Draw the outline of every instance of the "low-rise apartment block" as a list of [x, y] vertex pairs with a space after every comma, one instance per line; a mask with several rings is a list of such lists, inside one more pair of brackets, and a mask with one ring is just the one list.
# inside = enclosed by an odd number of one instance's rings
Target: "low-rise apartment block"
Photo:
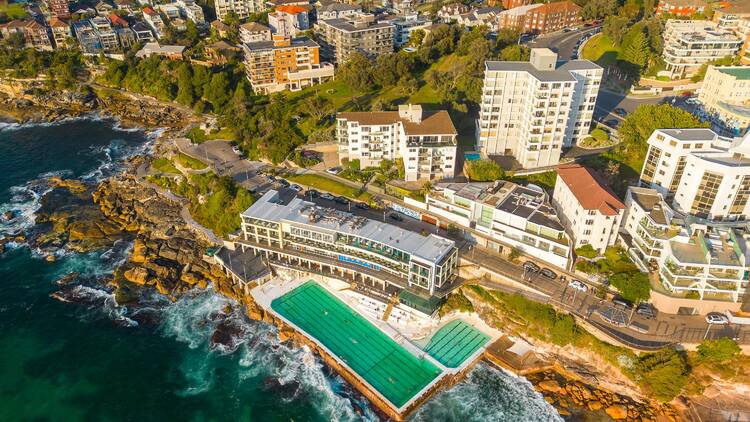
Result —
[[250, 43], [264, 41], [271, 41], [272, 37], [271, 29], [265, 25], [255, 22], [247, 22], [239, 26], [239, 35], [242, 43]]
[[[457, 276], [458, 250], [453, 241], [431, 234], [425, 236], [396, 226], [329, 208], [324, 208], [296, 197], [284, 198], [278, 191], [270, 190], [241, 214], [242, 224], [241, 232], [233, 246], [235, 250], [248, 251], [261, 256], [272, 266], [321, 274], [346, 280], [356, 289], [367, 289], [369, 293], [386, 298], [400, 297], [401, 301], [417, 296], [427, 303], [439, 304], [440, 298], [450, 291]], [[425, 313], [431, 314], [436, 308], [422, 308]]]
[[243, 44], [245, 72], [254, 92], [266, 94], [283, 90], [299, 90], [305, 87], [324, 82], [334, 77], [334, 68], [330, 63], [320, 62], [319, 53], [319, 45], [306, 37], [294, 38], [286, 38], [274, 36], [272, 41], [262, 41]]
[[505, 10], [501, 12], [497, 15], [497, 29], [511, 29], [523, 33], [543, 34], [562, 30], [562, 29], [574, 27], [581, 24], [582, 20], [580, 16], [580, 7], [571, 1], [567, 0], [563, 1], [540, 4], [529, 4]]
[[398, 111], [373, 112], [346, 112], [337, 114], [337, 130], [336, 135], [340, 160], [359, 160], [362, 168], [378, 166], [383, 159], [394, 161], [398, 158], [403, 158], [406, 181], [429, 180], [455, 177], [456, 168], [457, 140], [457, 132], [447, 111], [424, 111], [420, 105], [400, 105]]
[[164, 22], [159, 13], [150, 7], [145, 7], [143, 10], [143, 17], [144, 21], [148, 24], [156, 38], [159, 39], [161, 38], [166, 30], [166, 26]]
[[48, 24], [50, 28], [54, 42], [56, 48], [61, 48], [65, 47], [68, 40], [72, 38], [72, 33], [70, 25], [65, 21], [57, 17], [53, 17], [49, 20]]
[[516, 248], [525, 254], [561, 268], [568, 268], [571, 255], [571, 242], [548, 199], [543, 189], [533, 185], [523, 186], [507, 181], [499, 181], [492, 183], [437, 183], [432, 192], [426, 196], [426, 209], [443, 220], [476, 230], [494, 241], [512, 248]]
[[686, 78], [695, 74], [702, 65], [710, 61], [737, 54], [744, 41], [729, 30], [719, 28], [717, 24], [711, 21], [695, 20], [668, 20], [665, 26], [663, 55], [669, 76], [674, 79]]
[[625, 207], [622, 202], [591, 169], [576, 164], [558, 167], [556, 181], [552, 199], [552, 203], [559, 217], [572, 239], [574, 249], [588, 244], [602, 254], [606, 248], [615, 244]]
[[110, 52], [118, 50], [120, 46], [117, 35], [108, 19], [103, 17], [96, 17], [89, 20], [100, 42], [101, 49], [106, 52]]
[[362, 12], [361, 6], [356, 5], [336, 2], [332, 2], [316, 8], [317, 10], [317, 19], [319, 20], [342, 19], [353, 16]]
[[268, 23], [274, 34], [284, 37], [295, 37], [300, 33], [310, 28], [309, 15], [310, 6], [285, 5], [276, 7], [274, 12], [268, 14]]
[[697, 14], [705, 13], [707, 6], [707, 2], [704, 0], [659, 0], [656, 10], [656, 16], [665, 15], [683, 17], [689, 18]]
[[358, 14], [341, 19], [319, 20], [315, 26], [315, 30], [321, 45], [322, 55], [335, 63], [344, 63], [352, 53], [359, 52], [370, 58], [393, 52], [395, 29], [394, 25], [387, 23], [379, 23], [375, 21], [375, 16], [367, 14]]
[[750, 66], [709, 66], [697, 98], [701, 101], [704, 110], [722, 121], [725, 127], [729, 128], [739, 133], [744, 133], [750, 126]]
[[497, 155], [513, 156], [523, 168], [541, 167], [555, 165], [559, 162], [562, 148], [571, 146], [585, 137], [589, 132], [603, 71], [601, 67], [587, 60], [557, 61], [557, 54], [548, 49], [532, 49], [530, 62], [504, 62], [486, 61], [480, 116], [477, 125], [477, 147], [484, 156]]
[[399, 48], [407, 44], [411, 36], [415, 31], [424, 30], [432, 26], [432, 22], [421, 18], [417, 13], [394, 17], [379, 20], [382, 23], [388, 23], [394, 25], [394, 35], [393, 39], [394, 43], [394, 48]]
[[34, 20], [14, 20], [6, 23], [0, 24], [0, 33], [4, 39], [15, 34], [22, 34], [26, 48], [33, 48], [39, 50], [53, 50], [53, 41], [50, 32], [46, 26]]
[[229, 12], [233, 12], [237, 15], [239, 19], [247, 19], [251, 14], [260, 13], [266, 10], [265, 0], [215, 0], [214, 3], [217, 19], [223, 21]]
[[70, 17], [70, 4], [69, 0], [45, 0], [44, 3], [48, 12], [51, 17], [56, 17], [62, 19], [66, 19]]

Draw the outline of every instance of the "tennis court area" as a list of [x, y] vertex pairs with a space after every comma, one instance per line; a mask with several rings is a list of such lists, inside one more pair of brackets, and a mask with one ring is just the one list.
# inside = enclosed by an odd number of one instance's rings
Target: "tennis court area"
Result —
[[439, 362], [449, 368], [457, 368], [469, 357], [488, 342], [490, 337], [465, 322], [461, 320], [455, 320], [440, 328], [432, 337], [424, 350]]
[[442, 371], [428, 360], [419, 358], [405, 349], [339, 299], [314, 281], [310, 280], [286, 294], [272, 301], [271, 306], [273, 310], [302, 329], [326, 347], [396, 407], [400, 408], [439, 375]]

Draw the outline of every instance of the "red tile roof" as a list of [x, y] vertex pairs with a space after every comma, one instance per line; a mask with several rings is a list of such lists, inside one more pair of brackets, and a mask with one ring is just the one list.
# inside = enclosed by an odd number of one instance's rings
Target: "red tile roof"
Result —
[[593, 171], [585, 167], [576, 164], [574, 165], [565, 165], [558, 167], [557, 172], [563, 183], [566, 184], [583, 208], [587, 210], [598, 210], [604, 215], [612, 216], [619, 214], [618, 210], [622, 210], [626, 207], [617, 197], [600, 179]]
[[307, 9], [300, 6], [292, 5], [281, 5], [283, 6], [278, 6], [276, 7], [276, 11], [282, 12], [293, 15], [309, 11]]

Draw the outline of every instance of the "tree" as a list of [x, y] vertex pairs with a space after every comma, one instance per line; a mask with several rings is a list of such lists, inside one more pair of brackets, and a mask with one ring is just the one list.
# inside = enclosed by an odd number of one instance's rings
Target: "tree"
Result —
[[741, 349], [733, 339], [724, 337], [716, 340], [704, 340], [697, 346], [697, 353], [700, 360], [713, 363], [725, 363], [741, 353]]
[[192, 80], [193, 77], [191, 68], [188, 64], [183, 62], [178, 69], [177, 76], [177, 85], [178, 89], [176, 98], [175, 100], [180, 103], [187, 106], [192, 106], [195, 101], [195, 95]]
[[617, 0], [590, 0], [581, 8], [581, 17], [585, 20], [599, 19], [616, 14], [619, 7]]
[[643, 32], [639, 30], [623, 44], [623, 48], [622, 59], [627, 62], [633, 65], [633, 70], [631, 71], [635, 74], [640, 73], [644, 68], [647, 62], [649, 55], [649, 51], [648, 42]]
[[580, 256], [585, 258], [592, 259], [598, 256], [599, 255], [597, 251], [589, 244], [585, 244], [575, 250], [576, 255]]
[[627, 30], [627, 27], [629, 20], [628, 18], [621, 16], [613, 15], [606, 18], [603, 27], [603, 33], [619, 46], [622, 42]]
[[422, 186], [419, 193], [425, 197], [429, 195], [432, 191], [433, 190], [433, 186], [431, 182], [427, 181]]
[[654, 353], [644, 354], [639, 357], [634, 366], [634, 371], [641, 385], [653, 395], [657, 399], [663, 402], [667, 402], [671, 400], [679, 394], [686, 382], [689, 369], [685, 355], [671, 348], [667, 348]]
[[204, 96], [211, 104], [215, 112], [220, 112], [230, 99], [230, 83], [227, 74], [224, 72], [220, 72], [213, 75], [207, 88], [207, 92], [204, 92]]
[[558, 315], [550, 331], [550, 340], [557, 345], [564, 346], [573, 342], [576, 332], [576, 325], [572, 316], [568, 315]]
[[371, 62], [362, 54], [356, 52], [351, 54], [346, 62], [340, 66], [338, 74], [341, 79], [353, 88], [359, 91], [366, 92], [375, 88], [375, 77], [373, 74], [373, 67]]
[[399, 157], [400, 158], [396, 158], [396, 165], [399, 179], [405, 179], [405, 168], [403, 160], [403, 158]]
[[417, 47], [421, 45], [426, 35], [425, 31], [421, 29], [412, 32], [409, 37], [408, 43], [410, 46]]
[[501, 49], [499, 59], [502, 61], [527, 61], [530, 55], [530, 51], [527, 47], [519, 45], [511, 45]]
[[484, 160], [469, 161], [466, 166], [469, 179], [480, 182], [493, 181], [501, 179], [504, 177], [504, 171], [498, 164], [491, 160], [486, 159]]
[[609, 277], [609, 280], [612, 286], [616, 288], [624, 299], [634, 303], [639, 303], [648, 300], [651, 289], [649, 280], [647, 274], [637, 271], [631, 271], [629, 272], [624, 272], [616, 273]]

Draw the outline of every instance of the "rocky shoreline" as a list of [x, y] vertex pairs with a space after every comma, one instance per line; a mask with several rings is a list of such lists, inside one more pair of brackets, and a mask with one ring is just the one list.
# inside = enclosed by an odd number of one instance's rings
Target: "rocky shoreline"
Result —
[[[28, 239], [31, 246], [50, 252], [62, 246], [79, 252], [105, 248], [122, 239], [133, 241], [133, 249], [125, 263], [116, 270], [109, 284], [113, 289], [116, 301], [120, 305], [136, 303], [145, 290], [155, 290], [172, 300], [196, 288], [205, 289], [210, 284], [216, 291], [238, 302], [249, 318], [268, 322], [278, 326], [281, 341], [291, 340], [300, 345], [315, 346], [264, 312], [243, 290], [224, 274], [220, 267], [205, 260], [203, 254], [210, 244], [181, 217], [182, 206], [131, 174], [149, 158], [136, 156], [129, 164], [129, 170], [92, 188], [79, 182], [51, 178], [48, 182], [53, 189], [42, 199], [42, 206], [38, 212], [36, 233]], [[121, 94], [107, 97], [94, 94], [66, 93], [54, 97], [40, 89], [24, 85], [21, 96], [10, 94], [0, 85], [0, 114], [14, 117], [17, 122], [41, 122], [88, 115], [112, 116], [130, 124], [148, 128], [167, 127], [171, 133], [182, 130], [192, 118], [177, 108], [153, 100], [126, 97]], [[525, 375], [554, 407], [567, 419], [575, 419], [582, 411], [619, 420], [655, 420], [657, 414], [666, 416], [668, 420], [677, 420], [672, 411], [591, 386], [575, 374], [553, 369]], [[229, 325], [212, 337], [212, 344], [231, 349], [235, 330]], [[334, 361], [318, 351], [326, 363], [356, 386], [357, 379], [334, 365]]]

